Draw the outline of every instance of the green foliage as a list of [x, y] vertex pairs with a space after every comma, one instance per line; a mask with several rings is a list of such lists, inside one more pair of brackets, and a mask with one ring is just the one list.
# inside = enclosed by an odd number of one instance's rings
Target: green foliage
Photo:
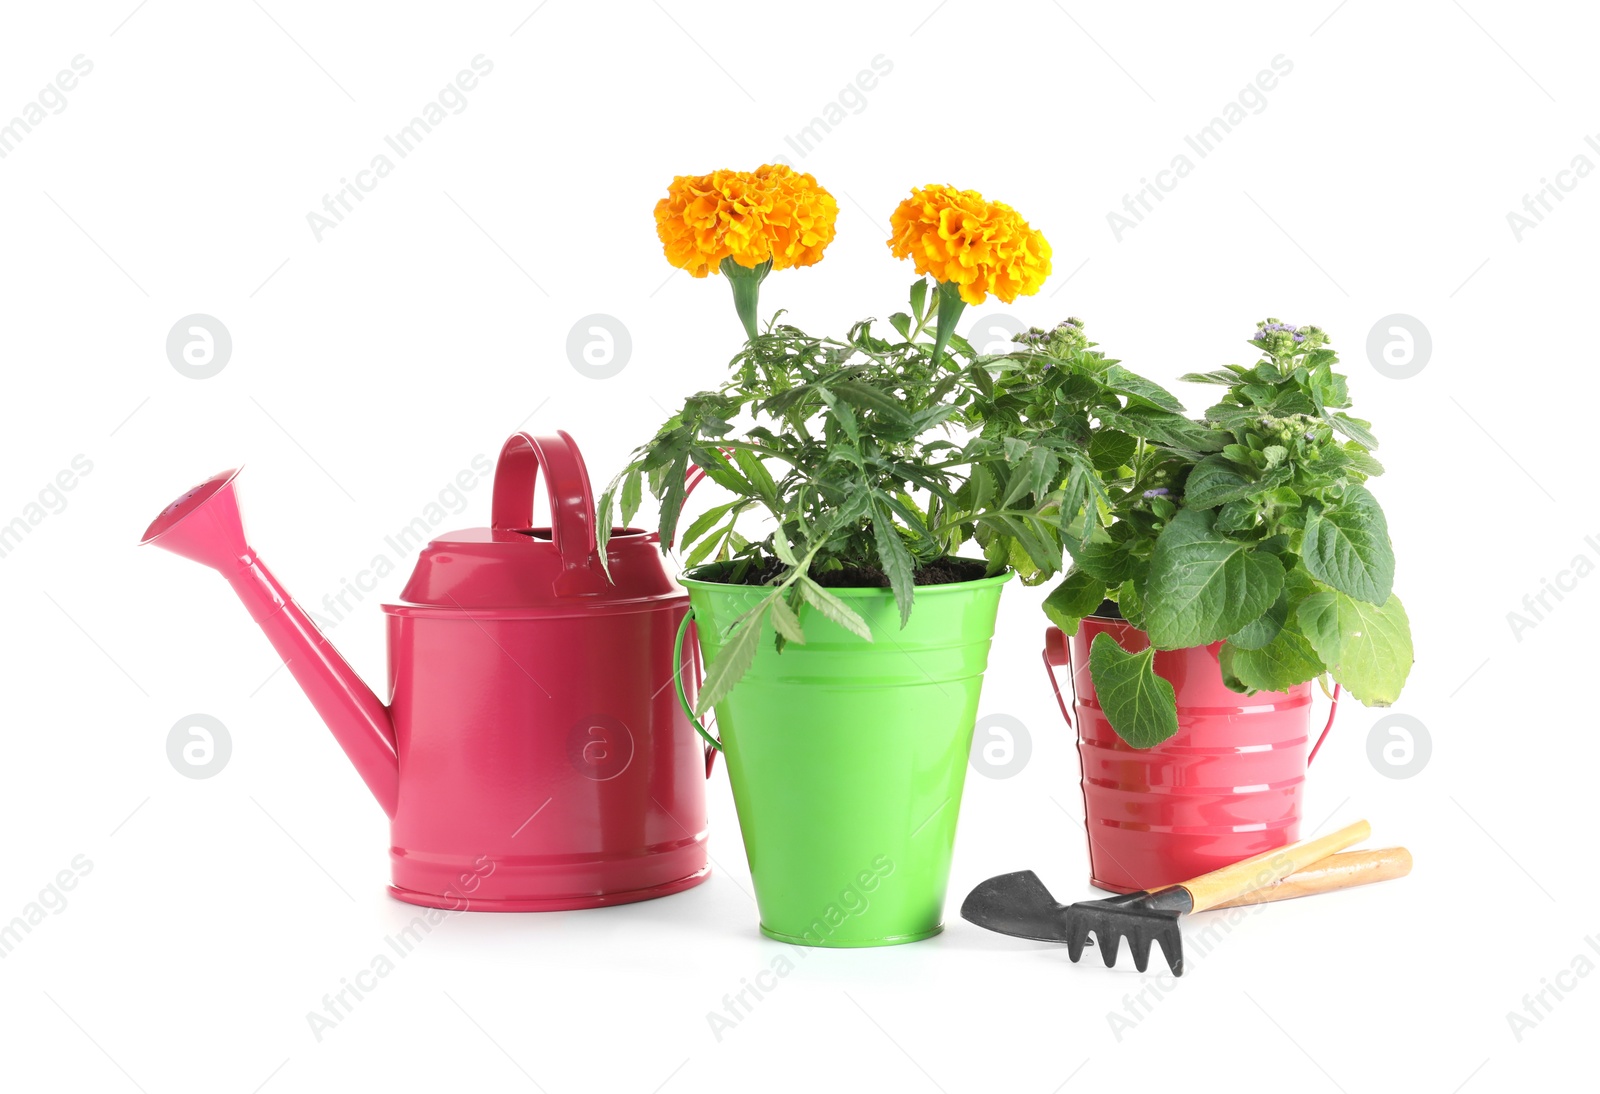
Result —
[[[1328, 674], [1367, 705], [1389, 705], [1399, 696], [1413, 659], [1408, 619], [1393, 594], [1394, 560], [1384, 513], [1364, 482], [1382, 473], [1369, 423], [1350, 416], [1348, 387], [1323, 331], [1267, 319], [1249, 342], [1262, 356], [1254, 366], [1233, 365], [1183, 378], [1227, 389], [1200, 421], [1178, 423], [1151, 415], [1170, 409], [1157, 400], [1130, 398], [1125, 409], [1102, 414], [1089, 450], [1105, 504], [1081, 545], [1068, 544], [1077, 566], [1046, 601], [1046, 612], [1059, 626], [1076, 628], [1073, 613], [1102, 593], [1117, 601], [1125, 619], [1146, 630], [1156, 648], [1170, 649], [1222, 641], [1220, 664], [1227, 685], [1241, 692], [1276, 691]], [[1105, 707], [1113, 726], [1128, 742], [1144, 747], [1176, 732], [1176, 719], [1142, 687], [1139, 702]], [[1131, 658], [1105, 654], [1100, 660], [1126, 688]], [[1090, 651], [1097, 694], [1107, 692]]]
[[[1135, 433], [1103, 426], [1109, 419], [1149, 422], [1164, 435], [1191, 436], [1195, 429], [1173, 396], [1097, 352], [1077, 320], [1019, 337], [1022, 349], [983, 357], [957, 334], [936, 354], [934, 336], [941, 294], [919, 279], [910, 290], [910, 311], [891, 315], [887, 335], [871, 320], [860, 321], [841, 339], [814, 336], [775, 318], [730, 361], [731, 377], [717, 389], [693, 394], [614, 479], [600, 498], [598, 524], [602, 560], [614, 513], [630, 520], [646, 491], [658, 502], [660, 540], [681, 552], [688, 567], [720, 562], [724, 581], [763, 575], [767, 594], [725, 637], [699, 697], [702, 712], [726, 694], [753, 657], [762, 625], [770, 619], [777, 645], [803, 640], [807, 612], [814, 611], [870, 641], [870, 630], [857, 612], [813, 580], [828, 571], [857, 567], [886, 574], [904, 626], [914, 608], [917, 570], [975, 545], [992, 575], [1014, 568], [1026, 584], [1038, 584], [1061, 572], [1068, 551], [1098, 559], [1111, 542], [1100, 520], [1110, 503], [1105, 476], [1136, 460], [1153, 482], [1171, 474]], [[685, 523], [685, 475], [696, 466], [722, 491], [709, 508]], [[1105, 585], [1089, 594], [1095, 579], [1133, 572], [1119, 559], [1078, 579], [1083, 594], [1066, 607], [1078, 616], [1100, 605]]]
[[1103, 632], [1095, 636], [1090, 649], [1090, 668], [1098, 702], [1119, 735], [1135, 748], [1148, 748], [1175, 734], [1178, 730], [1174, 690], [1171, 684], [1153, 672], [1154, 647], [1135, 654], [1126, 652], [1110, 634]]

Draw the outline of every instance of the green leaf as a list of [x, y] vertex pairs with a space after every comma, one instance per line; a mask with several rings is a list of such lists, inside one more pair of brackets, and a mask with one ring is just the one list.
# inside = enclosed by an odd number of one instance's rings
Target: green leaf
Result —
[[1334, 428], [1346, 436], [1370, 449], [1379, 447], [1379, 443], [1370, 430], [1370, 423], [1343, 413], [1330, 414], [1329, 419]]
[[735, 449], [735, 460], [746, 478], [755, 489], [760, 498], [771, 506], [776, 500], [776, 486], [770, 474], [766, 469], [761, 458], [755, 453], [743, 448]]
[[890, 316], [890, 323], [903, 339], [910, 339], [911, 317], [905, 313], [895, 313]]
[[1075, 633], [1081, 619], [1097, 610], [1105, 598], [1107, 588], [1106, 583], [1075, 567], [1043, 601], [1043, 608], [1050, 621], [1069, 635]]
[[693, 522], [684, 534], [678, 546], [682, 549], [687, 549], [696, 542], [733, 508], [741, 503], [742, 498], [709, 509]]
[[1228, 642], [1236, 648], [1246, 650], [1256, 650], [1266, 646], [1276, 638], [1289, 615], [1289, 607], [1286, 595], [1281, 594], [1272, 606], [1258, 618], [1247, 624], [1228, 638]]
[[1324, 663], [1330, 666], [1339, 663], [1342, 647], [1342, 635], [1338, 614], [1338, 604], [1342, 594], [1332, 591], [1321, 591], [1307, 597], [1298, 604], [1295, 610], [1295, 623], [1311, 644]]
[[1175, 735], [1178, 729], [1174, 690], [1171, 684], [1154, 673], [1153, 662], [1156, 650], [1149, 648], [1136, 654], [1126, 652], [1108, 633], [1101, 632], [1091, 643], [1090, 669], [1097, 700], [1116, 733], [1133, 748], [1149, 748]]
[[726, 696], [737, 682], [748, 670], [755, 658], [768, 608], [776, 597], [772, 597], [762, 603], [735, 624], [706, 669], [706, 675], [695, 703], [695, 714], [703, 715]]
[[1137, 443], [1135, 438], [1118, 430], [1104, 429], [1096, 431], [1090, 439], [1088, 450], [1092, 465], [1097, 471], [1113, 472], [1129, 463], [1135, 454]]
[[1239, 382], [1245, 371], [1238, 366], [1229, 366], [1224, 368], [1202, 373], [1186, 373], [1179, 378], [1183, 382], [1202, 383], [1229, 386]]
[[1394, 558], [1384, 515], [1376, 500], [1365, 487], [1353, 484], [1345, 489], [1343, 498], [1334, 508], [1313, 510], [1307, 520], [1301, 549], [1305, 567], [1313, 577], [1348, 595], [1375, 605], [1383, 605], [1390, 595], [1394, 573]]
[[925, 315], [928, 289], [928, 282], [926, 278], [920, 278], [910, 286], [909, 301], [912, 315], [919, 320]]
[[832, 594], [808, 576], [803, 576], [798, 580], [803, 599], [826, 618], [865, 641], [873, 641], [871, 630], [865, 619], [845, 602]]
[[1415, 658], [1407, 614], [1399, 598], [1391, 595], [1381, 608], [1338, 592], [1325, 592], [1306, 599], [1296, 612], [1296, 620], [1336, 679], [1355, 698], [1369, 706], [1390, 706], [1399, 696]]
[[1243, 686], [1247, 693], [1257, 691], [1282, 692], [1295, 685], [1312, 679], [1325, 671], [1323, 663], [1307, 639], [1291, 621], [1286, 621], [1271, 641], [1256, 649], [1239, 648], [1230, 641], [1223, 645], [1219, 661], [1225, 680], [1232, 680]]
[[899, 401], [879, 388], [863, 382], [845, 382], [831, 388], [835, 395], [859, 408], [873, 412], [881, 422], [894, 430], [909, 432], [913, 429], [911, 420]]
[[1146, 628], [1146, 620], [1143, 600], [1140, 594], [1139, 581], [1131, 579], [1122, 584], [1116, 591], [1115, 601], [1124, 620], [1133, 626], [1142, 630]]
[[772, 602], [771, 617], [776, 632], [788, 640], [800, 644], [805, 644], [804, 632], [798, 617], [783, 596], [778, 596]]
[[1264, 613], [1277, 598], [1283, 584], [1284, 568], [1275, 555], [1254, 550], [1252, 545], [1227, 539], [1213, 531], [1214, 513], [1185, 508], [1160, 532], [1151, 560], [1145, 591], [1148, 629], [1153, 644], [1164, 650], [1206, 645], [1234, 633]]
[[641, 505], [641, 471], [636, 465], [627, 474], [622, 483], [620, 498], [620, 524], [625, 527], [631, 524]]
[[1099, 579], [1108, 587], [1115, 587], [1133, 576], [1137, 561], [1123, 544], [1111, 542], [1092, 542], [1081, 546], [1069, 543], [1069, 549], [1077, 567]]
[[1185, 483], [1183, 494], [1184, 505], [1191, 508], [1207, 509], [1248, 497], [1257, 487], [1253, 478], [1243, 467], [1222, 455], [1211, 455], [1200, 461], [1191, 471]]
[[909, 620], [914, 596], [914, 580], [915, 564], [903, 538], [899, 532], [887, 507], [880, 502], [875, 502], [873, 508], [874, 513], [873, 528], [876, 547], [893, 590], [903, 628]]
[[778, 559], [786, 565], [792, 567], [799, 567], [799, 562], [783, 531], [779, 529], [772, 535], [773, 550]]
[[1182, 415], [1184, 408], [1181, 402], [1159, 385], [1113, 363], [1099, 376], [1102, 386], [1160, 410]]
[[689, 454], [684, 450], [664, 472], [665, 478], [662, 485], [658, 532], [661, 544], [674, 545], [677, 524], [686, 492], [685, 478], [689, 461]]

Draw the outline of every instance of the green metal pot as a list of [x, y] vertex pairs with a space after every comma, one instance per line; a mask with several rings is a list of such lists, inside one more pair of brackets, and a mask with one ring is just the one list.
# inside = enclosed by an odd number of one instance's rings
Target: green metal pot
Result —
[[[918, 941], [939, 933], [967, 761], [1004, 575], [969, 582], [918, 587], [909, 622], [903, 631], [890, 589], [829, 589], [865, 617], [874, 639], [870, 644], [808, 608], [802, 615], [807, 642], [776, 651], [769, 623], [751, 667], [715, 710], [721, 741], [714, 741], [689, 713], [700, 734], [724, 751], [765, 935], [795, 945], [862, 947]], [[770, 590], [717, 582], [721, 568], [711, 565], [679, 579], [690, 593], [691, 610], [678, 631], [677, 666], [688, 624], [694, 620], [707, 661], [715, 657], [730, 626]], [[679, 673], [678, 695], [689, 709]]]

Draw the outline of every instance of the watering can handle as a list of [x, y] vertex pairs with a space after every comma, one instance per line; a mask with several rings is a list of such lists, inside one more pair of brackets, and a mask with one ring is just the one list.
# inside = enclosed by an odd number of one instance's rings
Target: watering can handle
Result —
[[564, 430], [553, 435], [535, 436], [521, 431], [509, 438], [501, 450], [495, 473], [492, 501], [492, 528], [497, 531], [516, 532], [532, 528], [534, 495], [540, 470], [544, 471], [546, 491], [551, 509], [552, 537], [565, 568], [572, 569], [585, 566], [597, 550], [594, 501], [586, 467], [574, 441]]
[[[1043, 661], [1059, 706], [1069, 728], [1073, 725], [1070, 712], [1058, 684], [1054, 668], [1058, 665], [1066, 665], [1071, 676], [1071, 651], [1068, 636], [1058, 628], [1052, 626], [1046, 631]], [[1341, 686], [1335, 682], [1328, 719], [1308, 757], [1308, 765], [1315, 760], [1318, 751], [1327, 737], [1334, 723], [1338, 710], [1341, 693]]]
[[687, 610], [677, 630], [674, 645], [674, 665], [673, 680], [677, 697], [690, 724], [704, 740], [707, 746], [706, 757], [706, 776], [710, 776], [716, 753], [724, 748], [719, 740], [711, 736], [698, 719], [689, 703], [683, 683], [683, 650], [685, 637], [689, 626], [696, 620], [693, 608]]

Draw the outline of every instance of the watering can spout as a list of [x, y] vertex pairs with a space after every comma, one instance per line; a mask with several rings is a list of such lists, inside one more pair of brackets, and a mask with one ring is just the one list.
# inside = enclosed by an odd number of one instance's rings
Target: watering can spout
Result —
[[329, 643], [303, 609], [291, 599], [247, 542], [235, 492], [236, 470], [220, 473], [179, 497], [151, 523], [142, 540], [218, 570], [227, 579], [345, 751], [387, 815], [395, 815], [398, 787], [398, 767], [390, 712]]

